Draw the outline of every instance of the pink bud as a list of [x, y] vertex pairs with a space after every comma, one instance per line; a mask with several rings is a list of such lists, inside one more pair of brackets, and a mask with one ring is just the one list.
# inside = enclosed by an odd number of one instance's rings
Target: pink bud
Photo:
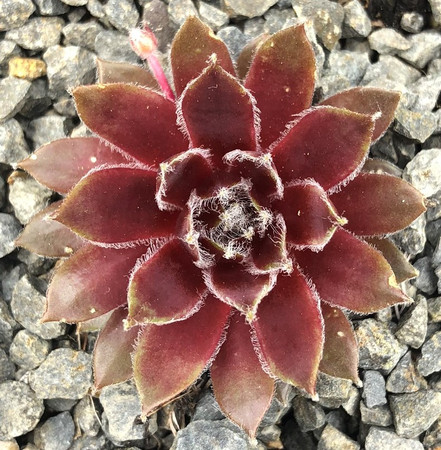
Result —
[[155, 36], [151, 30], [145, 25], [144, 25], [142, 29], [138, 28], [131, 30], [130, 35], [130, 43], [133, 50], [140, 58], [146, 60], [157, 48], [157, 40]]

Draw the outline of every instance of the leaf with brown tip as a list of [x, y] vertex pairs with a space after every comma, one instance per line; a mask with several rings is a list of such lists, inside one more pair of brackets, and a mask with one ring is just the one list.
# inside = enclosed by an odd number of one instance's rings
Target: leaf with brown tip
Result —
[[424, 197], [409, 183], [399, 178], [385, 174], [369, 173], [361, 173], [339, 192], [331, 196], [332, 201], [337, 209], [349, 222], [344, 227], [359, 236], [385, 235], [403, 229], [411, 223], [425, 211]]
[[365, 241], [381, 252], [390, 265], [396, 277], [398, 283], [401, 283], [409, 279], [415, 278], [418, 274], [416, 270], [409, 262], [401, 251], [396, 247], [392, 241], [386, 238], [370, 237], [365, 237]]
[[394, 118], [395, 112], [402, 94], [395, 91], [390, 91], [374, 87], [356, 87], [336, 94], [321, 102], [322, 105], [328, 105], [347, 109], [359, 113], [374, 116], [375, 125], [372, 137], [373, 142], [379, 139], [387, 129]]
[[102, 84], [109, 83], [131, 83], [157, 90], [160, 89], [157, 81], [147, 68], [124, 62], [107, 61], [97, 57], [97, 62], [98, 82]]
[[131, 354], [134, 348], [135, 342], [141, 327], [133, 327], [127, 330], [124, 329], [124, 320], [127, 315], [127, 309], [123, 307], [114, 310], [103, 329], [101, 331], [96, 342], [93, 355], [94, 377], [94, 385], [95, 389], [101, 389], [106, 386], [122, 382], [127, 380], [133, 376]]
[[170, 59], [176, 93], [179, 97], [190, 81], [199, 76], [209, 63], [209, 59], [215, 54], [219, 65], [230, 74], [235, 75], [235, 70], [228, 49], [222, 40], [216, 37], [211, 29], [197, 18], [194, 16], [188, 18], [177, 33], [172, 43]]
[[294, 256], [300, 266], [315, 285], [321, 298], [332, 305], [365, 314], [374, 312], [392, 305], [411, 301], [398, 286], [392, 269], [381, 253], [343, 229], [338, 228], [331, 239], [321, 252], [316, 253], [309, 250], [295, 251]]
[[251, 342], [250, 327], [237, 312], [231, 319], [226, 339], [214, 361], [211, 370], [211, 377], [214, 393], [221, 409], [226, 416], [242, 428], [253, 438], [258, 426], [270, 404], [274, 389], [274, 380], [264, 372]]
[[195, 314], [186, 320], [160, 326], [152, 324], [148, 324], [143, 328], [136, 347], [133, 358], [133, 365], [135, 382], [141, 399], [143, 415], [147, 416], [160, 406], [171, 400], [197, 380], [203, 371], [210, 363], [220, 344], [230, 312], [229, 306], [209, 295], [206, 300], [204, 306]]
[[41, 147], [37, 150], [29, 157], [18, 164], [19, 167], [27, 171], [38, 181], [53, 190], [62, 194], [67, 194], [79, 180], [93, 168], [105, 164], [123, 164], [129, 161], [123, 154], [116, 151], [112, 151], [110, 147], [101, 142], [99, 138], [93, 137], [79, 137], [77, 138], [65, 138], [53, 141]]
[[291, 27], [276, 33], [267, 39], [258, 46], [245, 81], [245, 87], [249, 89], [257, 101], [257, 106], [261, 112], [260, 116], [262, 125], [261, 138], [262, 148], [267, 148], [280, 137], [286, 126], [291, 120], [292, 116], [310, 107], [314, 90], [315, 58], [313, 50], [306, 36], [304, 25]]
[[360, 381], [358, 374], [358, 347], [354, 332], [350, 323], [342, 311], [321, 301], [321, 308], [324, 321], [325, 338], [322, 358], [319, 367], [320, 371], [332, 376], [351, 380], [358, 385]]
[[270, 35], [265, 33], [253, 39], [248, 43], [244, 47], [238, 57], [236, 64], [236, 68], [237, 74], [239, 79], [244, 79], [248, 73], [248, 72], [257, 49]]
[[46, 208], [35, 215], [26, 226], [21, 234], [15, 242], [17, 246], [20, 246], [32, 252], [42, 256], [56, 258], [69, 256], [81, 248], [86, 242], [65, 226], [49, 217], [60, 208], [61, 200], [50, 205]]

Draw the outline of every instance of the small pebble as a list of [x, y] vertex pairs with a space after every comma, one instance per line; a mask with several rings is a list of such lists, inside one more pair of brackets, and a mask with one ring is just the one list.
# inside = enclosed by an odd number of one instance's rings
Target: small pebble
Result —
[[365, 401], [366, 406], [370, 408], [383, 405], [387, 403], [386, 395], [385, 382], [384, 378], [379, 371], [367, 370], [364, 375], [363, 388], [363, 397]]
[[405, 12], [402, 16], [400, 23], [401, 28], [405, 31], [413, 34], [418, 33], [421, 31], [424, 25], [424, 19], [422, 15], [416, 12]]
[[408, 351], [402, 358], [397, 365], [388, 376], [386, 384], [386, 391], [393, 393], [409, 393], [418, 391], [418, 390], [427, 388], [427, 382], [417, 371], [410, 351]]
[[221, 27], [227, 24], [229, 19], [228, 14], [212, 5], [208, 3], [201, 1], [199, 4], [199, 14], [202, 20], [210, 26], [214, 31], [218, 31]]
[[13, 362], [22, 368], [30, 370], [36, 368], [45, 360], [51, 349], [51, 342], [43, 339], [27, 330], [20, 330], [15, 336], [10, 348], [10, 357]]
[[276, 4], [278, 0], [262, 0], [258, 1], [238, 0], [221, 0], [222, 9], [227, 12], [230, 17], [244, 17], [251, 18], [261, 16], [272, 6]]
[[436, 30], [425, 30], [420, 33], [411, 35], [407, 38], [411, 46], [408, 50], [400, 51], [398, 55], [403, 59], [419, 69], [423, 69], [431, 60], [439, 56], [441, 48], [441, 34]]
[[[11, 380], [14, 379], [15, 371], [15, 367], [8, 357], [8, 356], [5, 351], [1, 348], [0, 349], [0, 383], [2, 383], [7, 380]], [[1, 446], [0, 444], [0, 448], [1, 450]]]
[[428, 315], [427, 310], [427, 303], [425, 297], [419, 294], [414, 304], [410, 306], [404, 315], [400, 318], [397, 329], [395, 333], [396, 338], [402, 343], [407, 345], [415, 349], [421, 347], [426, 337], [427, 331], [427, 319]]
[[433, 294], [436, 290], [437, 284], [437, 278], [434, 272], [432, 265], [432, 259], [427, 256], [419, 259], [413, 264], [415, 268], [419, 271], [419, 275], [413, 281], [414, 286], [424, 293], [429, 295]]
[[9, 60], [9, 76], [31, 80], [41, 77], [46, 75], [46, 66], [45, 62], [39, 59], [35, 58], [23, 58], [17, 57]]
[[424, 376], [427, 376], [433, 373], [441, 370], [441, 332], [437, 332], [432, 336], [425, 342], [421, 349], [421, 357], [417, 363], [417, 367], [420, 374]]
[[129, 0], [109, 0], [104, 7], [104, 11], [110, 23], [116, 28], [124, 32], [127, 32], [133, 28], [135, 28], [138, 23], [139, 19], [139, 14], [135, 5], [133, 1]]
[[90, 21], [85, 23], [69, 23], [63, 28], [62, 32], [65, 37], [64, 44], [66, 45], [83, 47], [91, 51], [95, 51], [95, 42], [96, 36], [105, 29], [98, 23], [93, 21]]
[[68, 450], [73, 443], [75, 431], [75, 426], [72, 418], [69, 412], [64, 412], [48, 419], [40, 426], [35, 429], [34, 434], [34, 442], [37, 446], [39, 448], [46, 450]]
[[389, 54], [393, 55], [401, 51], [407, 50], [412, 46], [405, 37], [398, 32], [391, 28], [381, 28], [373, 32], [372, 32], [368, 38], [369, 43], [371, 48], [381, 54]]
[[14, 240], [15, 241], [22, 229], [20, 223], [16, 220], [14, 216], [9, 214], [4, 213], [0, 213], [0, 258], [12, 252], [15, 248]]
[[360, 445], [341, 432], [331, 425], [328, 424], [323, 431], [320, 438], [317, 448], [317, 450], [356, 450], [360, 449]]
[[391, 412], [388, 405], [382, 405], [370, 408], [367, 407], [363, 401], [361, 401], [360, 404], [361, 422], [367, 425], [372, 425], [385, 427], [391, 425], [393, 421]]
[[367, 37], [371, 31], [371, 22], [369, 17], [366, 11], [358, 0], [352, 0], [343, 5], [344, 11], [344, 17], [343, 26], [342, 37], [347, 38], [352, 38]]
[[413, 139], [421, 143], [423, 142], [433, 133], [437, 126], [437, 118], [432, 112], [428, 111], [425, 112], [413, 111], [403, 108], [398, 108], [395, 115], [396, 122], [394, 128], [397, 132], [408, 138]]
[[197, 10], [195, 6], [191, 0], [170, 0], [168, 3], [168, 10], [169, 16], [172, 21], [179, 26], [183, 24], [188, 17], [193, 16], [198, 16]]
[[35, 6], [33, 4], [31, 0], [2, 0], [0, 3], [0, 32], [5, 31], [19, 27], [25, 24], [28, 19], [35, 10]]
[[424, 447], [422, 443], [416, 440], [403, 438], [399, 436], [391, 430], [375, 427], [371, 427], [366, 437], [365, 446], [365, 450], [414, 450], [424, 450]]
[[312, 401], [301, 396], [296, 396], [293, 400], [293, 408], [294, 416], [302, 432], [312, 431], [321, 427], [325, 424], [325, 413], [322, 407], [318, 404]]
[[40, 14], [44, 16], [51, 16], [60, 15], [64, 14], [69, 11], [69, 6], [61, 2], [61, 0], [34, 0]]
[[422, 252], [424, 248], [426, 241], [426, 232], [425, 234], [426, 220], [425, 215], [422, 215], [418, 218], [407, 227], [403, 230], [396, 233], [391, 237], [393, 242], [399, 247], [401, 251], [406, 253], [410, 258]]
[[101, 428], [100, 423], [98, 417], [98, 413], [94, 405], [93, 400], [91, 396], [86, 396], [80, 400], [77, 404], [74, 409], [74, 419], [77, 426], [81, 429], [82, 433], [88, 436], [97, 436]]
[[12, 77], [8, 77], [0, 80], [0, 124], [14, 116], [19, 112], [24, 105], [27, 99], [31, 85], [30, 81]]
[[[431, 322], [433, 322], [437, 323], [441, 322], [441, 297], [435, 297], [437, 298], [432, 298], [427, 301], [429, 318]], [[440, 241], [441, 243], [441, 238]]]
[[95, 40], [95, 49], [98, 56], [99, 57], [106, 60], [120, 62], [127, 62], [137, 64], [138, 62], [138, 58], [131, 48], [129, 41], [125, 35], [119, 32], [111, 30], [105, 30], [98, 34]]
[[238, 57], [243, 48], [247, 43], [248, 39], [237, 27], [233, 26], [229, 26], [220, 30], [217, 34], [218, 37], [224, 41], [228, 48], [234, 60]]
[[197, 404], [195, 410], [192, 420], [221, 420], [225, 418], [225, 417], [221, 411], [219, 406], [213, 394], [209, 391], [205, 391], [202, 395]]
[[91, 355], [81, 351], [75, 351], [69, 348], [60, 348], [52, 351], [40, 366], [40, 367], [29, 373], [29, 384], [39, 398], [48, 399], [53, 398], [76, 399], [80, 399], [86, 395], [92, 385], [92, 359]]

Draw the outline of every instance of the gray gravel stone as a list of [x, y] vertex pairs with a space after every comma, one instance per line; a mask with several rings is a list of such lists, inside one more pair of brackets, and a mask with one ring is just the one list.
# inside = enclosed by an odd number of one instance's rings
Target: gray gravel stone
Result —
[[250, 38], [254, 38], [259, 36], [264, 33], [265, 21], [262, 17], [255, 17], [257, 18], [250, 19], [245, 21], [244, 28], [244, 34]]
[[418, 288], [418, 289], [427, 294], [431, 295], [436, 291], [437, 283], [437, 277], [436, 277], [432, 267], [432, 259], [426, 256], [419, 259], [413, 264], [415, 268], [419, 271], [418, 277], [411, 282]]
[[110, 0], [105, 4], [104, 9], [105, 13], [111, 24], [116, 28], [122, 31], [126, 32], [133, 28], [135, 28], [138, 23], [139, 19], [139, 14], [135, 5], [133, 1], [129, 0]]
[[344, 16], [344, 10], [341, 5], [327, 0], [292, 0], [292, 5], [297, 16], [303, 20], [312, 20], [314, 25], [315, 30], [318, 37], [328, 50], [332, 50], [341, 36]]
[[0, 43], [0, 77], [4, 77], [8, 76], [9, 70], [9, 61], [12, 57], [16, 56], [20, 56], [22, 52], [19, 46], [15, 42], [7, 40], [2, 40]]
[[391, 411], [387, 405], [382, 405], [370, 408], [369, 409], [362, 400], [360, 403], [360, 408], [361, 420], [363, 424], [368, 425], [382, 426], [384, 427], [389, 426], [393, 423]]
[[20, 115], [24, 116], [31, 119], [43, 114], [50, 106], [52, 102], [49, 97], [48, 90], [48, 82], [46, 78], [44, 79], [38, 79], [33, 81], [27, 98], [26, 102], [20, 111]]
[[10, 357], [13, 362], [22, 368], [30, 370], [36, 368], [45, 360], [51, 349], [51, 342], [43, 339], [27, 330], [20, 330], [15, 336], [10, 348]]
[[19, 326], [13, 317], [10, 311], [7, 303], [0, 297], [0, 348], [8, 349], [12, 341], [14, 332]]
[[198, 420], [221, 420], [225, 418], [225, 417], [221, 411], [219, 406], [213, 394], [209, 391], [205, 391], [202, 395], [197, 404], [192, 419], [193, 421]]
[[112, 441], [121, 443], [125, 441], [140, 439], [144, 438], [146, 434], [146, 425], [137, 423], [137, 420], [141, 414], [141, 406], [138, 394], [133, 382], [129, 381], [115, 385], [108, 386], [103, 388], [99, 398], [104, 410], [103, 414], [104, 428], [108, 436]]
[[75, 422], [81, 430], [84, 435], [91, 436], [97, 436], [97, 435], [101, 428], [99, 420], [97, 416], [97, 412], [94, 406], [92, 397], [86, 396], [78, 402], [74, 409], [74, 418]]
[[431, 338], [426, 341], [422, 347], [421, 352], [421, 357], [418, 362], [417, 365], [418, 370], [423, 376], [427, 376], [433, 373], [441, 370], [441, 332], [436, 332]]
[[37, 446], [39, 448], [46, 450], [68, 450], [73, 443], [75, 431], [75, 426], [71, 415], [66, 411], [46, 420], [43, 424], [35, 429], [34, 434], [34, 442]]
[[396, 338], [402, 343], [414, 348], [420, 348], [426, 338], [427, 328], [427, 303], [425, 297], [420, 294], [413, 305], [411, 305], [404, 315], [400, 318], [397, 329], [395, 333]]
[[438, 418], [425, 434], [424, 436], [423, 445], [428, 449], [433, 450], [437, 450], [441, 443], [441, 418]]
[[300, 396], [296, 396], [293, 400], [293, 408], [294, 416], [300, 428], [303, 432], [311, 431], [321, 427], [325, 424], [325, 413], [322, 407], [318, 404], [304, 397]]
[[430, 299], [427, 302], [428, 307], [428, 311], [430, 322], [434, 322], [437, 323], [441, 322], [441, 297], [438, 297]]
[[[107, 450], [109, 447], [109, 443], [103, 434], [95, 437], [91, 436], [84, 435], [76, 438], [73, 443], [69, 450]], [[136, 447], [131, 449], [136, 450]]]
[[276, 383], [275, 394], [272, 399], [271, 403], [262, 420], [260, 424], [261, 427], [266, 427], [279, 422], [282, 417], [288, 412], [291, 407], [292, 400], [295, 395], [294, 388], [287, 384], [280, 382], [281, 383]]
[[379, 371], [375, 371], [369, 370], [364, 373], [363, 392], [363, 397], [365, 401], [366, 406], [370, 408], [383, 405], [387, 403], [386, 395], [385, 382], [384, 378]]
[[368, 38], [369, 43], [371, 48], [381, 54], [391, 54], [393, 55], [400, 51], [409, 49], [411, 45], [405, 37], [398, 32], [391, 28], [381, 28], [373, 32], [372, 32]]
[[33, 140], [35, 150], [41, 146], [54, 140], [60, 139], [68, 136], [73, 127], [72, 121], [62, 116], [52, 114], [41, 117], [39, 117], [29, 123], [27, 130], [27, 137]]
[[6, 381], [0, 384], [0, 397], [2, 400], [0, 403], [0, 440], [8, 440], [14, 437], [20, 436], [34, 429], [41, 417], [44, 411], [43, 401], [37, 398], [29, 386], [24, 383], [17, 381]]
[[277, 3], [277, 0], [262, 0], [258, 2], [251, 2], [247, 0], [221, 0], [222, 9], [227, 12], [230, 17], [246, 17], [251, 18], [261, 16], [271, 7]]
[[436, 25], [440, 26], [441, 24], [441, 1], [439, 0], [428, 0], [430, 5], [433, 19]]
[[42, 280], [26, 275], [17, 282], [12, 295], [11, 310], [16, 321], [20, 323], [26, 329], [44, 339], [50, 339], [61, 336], [66, 331], [66, 325], [59, 323], [41, 323], [40, 320], [45, 310], [46, 299], [44, 294], [46, 287], [46, 283]]
[[411, 33], [419, 33], [422, 29], [424, 25], [424, 18], [420, 13], [413, 11], [411, 12], [406, 12], [402, 15], [400, 23], [401, 28], [405, 31]]
[[168, 7], [168, 12], [171, 19], [174, 23], [178, 25], [182, 25], [188, 17], [193, 16], [198, 16], [197, 10], [195, 6], [191, 0], [170, 0]]
[[218, 37], [224, 41], [228, 49], [234, 60], [238, 57], [240, 53], [243, 48], [247, 43], [249, 39], [235, 26], [229, 26], [220, 30], [217, 34]]
[[224, 450], [228, 449], [235, 450], [250, 450], [257, 447], [251, 445], [244, 432], [227, 420], [217, 421], [213, 421], [199, 420], [201, 421], [192, 422], [185, 428], [179, 431], [170, 450]]
[[60, 348], [52, 351], [38, 369], [29, 373], [29, 384], [36, 393], [37, 397], [46, 399], [53, 398], [78, 399], [83, 398], [92, 386], [92, 356], [82, 351], [77, 351], [67, 348]]
[[317, 450], [356, 450], [360, 449], [360, 445], [356, 442], [351, 439], [343, 433], [331, 425], [328, 424], [323, 431], [320, 438], [317, 448]]
[[0, 32], [8, 30], [19, 27], [25, 24], [30, 15], [35, 11], [35, 7], [31, 0], [3, 0], [0, 3]]
[[359, 408], [359, 407], [361, 396], [360, 390], [355, 387], [356, 386], [351, 386], [349, 390], [349, 396], [347, 400], [342, 404], [342, 408], [351, 416], [355, 415]]
[[395, 115], [396, 122], [394, 128], [397, 132], [408, 138], [413, 139], [421, 143], [423, 142], [433, 133], [437, 126], [437, 117], [430, 111], [423, 112], [415, 111], [411, 111], [405, 108], [398, 108]]
[[441, 148], [434, 148], [419, 152], [412, 161], [408, 163], [403, 173], [403, 178], [408, 181], [422, 193], [425, 197], [430, 197], [438, 192], [441, 188], [441, 179], [439, 175], [441, 172]]
[[58, 44], [60, 41], [62, 29], [64, 25], [64, 20], [58, 17], [37, 17], [32, 19], [31, 19], [23, 26], [17, 29], [11, 30], [6, 33], [6, 38], [15, 42], [25, 49], [40, 51], [50, 46]]
[[64, 3], [71, 6], [83, 6], [87, 4], [88, 2], [88, 0], [62, 0], [63, 2]]
[[385, 79], [393, 82], [398, 86], [395, 86], [395, 91], [400, 85], [404, 86], [417, 80], [421, 77], [420, 72], [416, 69], [398, 59], [397, 57], [389, 55], [380, 55], [378, 62], [375, 63], [368, 67], [362, 82], [363, 85], [367, 85], [379, 79], [381, 80]]
[[94, 21], [90, 21], [85, 23], [69, 23], [63, 28], [62, 32], [65, 37], [64, 44], [67, 45], [83, 47], [91, 51], [95, 51], [95, 42], [96, 36], [105, 29], [98, 23]]
[[347, 401], [350, 395], [350, 388], [352, 384], [350, 380], [334, 377], [321, 372], [320, 371], [317, 378], [316, 391], [319, 398], [318, 403], [323, 406], [329, 408], [337, 408], [345, 402]]
[[416, 440], [403, 438], [399, 436], [391, 430], [384, 429], [376, 427], [371, 427], [366, 437], [365, 446], [365, 450], [380, 450], [378, 449], [387, 450], [424, 450], [424, 447], [422, 443]]
[[437, 99], [441, 90], [441, 74], [436, 75], [432, 75], [420, 78], [414, 84], [409, 87], [411, 93], [415, 96], [415, 100], [410, 108], [414, 111], [424, 112], [425, 111], [432, 111], [436, 107]]
[[29, 176], [21, 172], [14, 175], [10, 180], [9, 200], [13, 207], [15, 215], [22, 224], [26, 224], [35, 214], [47, 206], [52, 193], [49, 189], [43, 186]]
[[46, 399], [45, 401], [45, 405], [49, 412], [63, 412], [72, 410], [73, 407], [77, 404], [78, 400], [76, 399], [52, 398], [54, 399]]
[[415, 256], [423, 251], [426, 241], [426, 236], [425, 232], [426, 220], [425, 215], [422, 215], [413, 222], [407, 227], [403, 230], [391, 236], [392, 240], [399, 246], [402, 251], [406, 253], [410, 257]]
[[429, 390], [412, 393], [390, 396], [390, 405], [393, 416], [396, 433], [401, 436], [407, 438], [415, 438], [430, 427], [441, 414], [441, 392]]
[[112, 61], [125, 62], [136, 64], [138, 63], [138, 59], [136, 55], [132, 50], [127, 36], [119, 32], [118, 31], [103, 31], [98, 34], [95, 41], [95, 49], [98, 56], [103, 59]]
[[359, 346], [359, 367], [367, 369], [379, 370], [383, 373], [389, 373], [396, 365], [399, 360], [406, 351], [407, 347], [401, 344], [394, 336], [386, 324], [382, 323], [372, 318], [359, 321], [356, 331], [356, 335]]
[[409, 350], [403, 357], [389, 375], [386, 384], [386, 391], [393, 393], [410, 393], [418, 391], [418, 390], [427, 388], [427, 382], [418, 372], [413, 361], [411, 352]]
[[4, 213], [0, 213], [0, 258], [12, 252], [15, 248], [14, 242], [20, 233], [22, 228], [19, 222], [11, 215]]
[[93, 83], [95, 79], [95, 58], [94, 54], [83, 48], [76, 46], [70, 46], [64, 47], [56, 45], [47, 49], [43, 56], [47, 66], [47, 74], [49, 81], [49, 94], [54, 98], [59, 96], [67, 90], [79, 85]]
[[352, 85], [358, 85], [364, 76], [367, 69], [370, 65], [368, 54], [356, 53], [344, 50], [333, 50], [330, 54], [328, 60], [328, 69], [323, 72], [325, 76], [331, 72], [333, 72], [337, 75], [344, 77], [349, 80]]
[[59, 0], [34, 0], [40, 14], [41, 15], [46, 16], [60, 15], [64, 14], [69, 11], [69, 7], [64, 3]]
[[407, 38], [411, 45], [411, 47], [407, 50], [399, 52], [399, 56], [417, 68], [422, 69], [428, 64], [428, 62], [438, 57], [441, 49], [441, 34], [436, 30], [425, 30], [420, 33], [411, 35]]
[[4, 350], [0, 348], [0, 383], [5, 382], [3, 381], [14, 379], [15, 371], [15, 367], [8, 357], [8, 356]]
[[271, 8], [266, 12], [264, 16], [265, 20], [264, 27], [264, 31], [270, 34], [274, 34], [276, 32], [286, 28], [294, 25], [298, 23], [298, 20], [295, 15], [293, 9], [285, 9], [281, 10], [277, 8]]
[[0, 80], [0, 123], [9, 119], [19, 112], [24, 105], [28, 96], [31, 85], [29, 81], [12, 77], [8, 77]]
[[367, 37], [371, 31], [371, 22], [365, 10], [361, 4], [358, 0], [351, 0], [343, 6], [344, 10], [344, 19], [343, 24], [342, 37], [346, 38], [350, 38]]

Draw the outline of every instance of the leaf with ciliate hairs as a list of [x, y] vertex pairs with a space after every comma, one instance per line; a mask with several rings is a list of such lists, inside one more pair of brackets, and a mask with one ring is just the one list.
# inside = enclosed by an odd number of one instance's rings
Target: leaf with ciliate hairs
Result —
[[211, 377], [215, 396], [224, 414], [244, 429], [250, 436], [254, 437], [258, 426], [270, 404], [274, 389], [274, 381], [262, 368], [251, 341], [250, 326], [246, 324], [243, 317], [236, 313], [231, 319], [226, 340], [222, 346], [211, 368]]
[[230, 74], [235, 75], [235, 70], [229, 52], [224, 42], [215, 36], [211, 29], [196, 17], [190, 17], [181, 28], [176, 35], [172, 43], [170, 60], [176, 92], [179, 97], [189, 82], [200, 75], [207, 66], [209, 59], [215, 54], [219, 65]]
[[53, 141], [41, 147], [28, 158], [20, 162], [18, 166], [28, 172], [41, 183], [53, 190], [62, 194], [67, 194], [80, 179], [92, 169], [103, 164], [123, 164], [128, 162], [128, 156], [113, 150], [98, 138], [94, 137], [79, 137], [77, 138], [65, 138]]
[[196, 313], [186, 320], [160, 326], [152, 324], [144, 326], [138, 340], [133, 359], [134, 378], [141, 398], [143, 415], [147, 416], [160, 406], [171, 400], [197, 380], [203, 371], [211, 361], [219, 347], [230, 312], [230, 307], [209, 295], [205, 301], [205, 305]]

